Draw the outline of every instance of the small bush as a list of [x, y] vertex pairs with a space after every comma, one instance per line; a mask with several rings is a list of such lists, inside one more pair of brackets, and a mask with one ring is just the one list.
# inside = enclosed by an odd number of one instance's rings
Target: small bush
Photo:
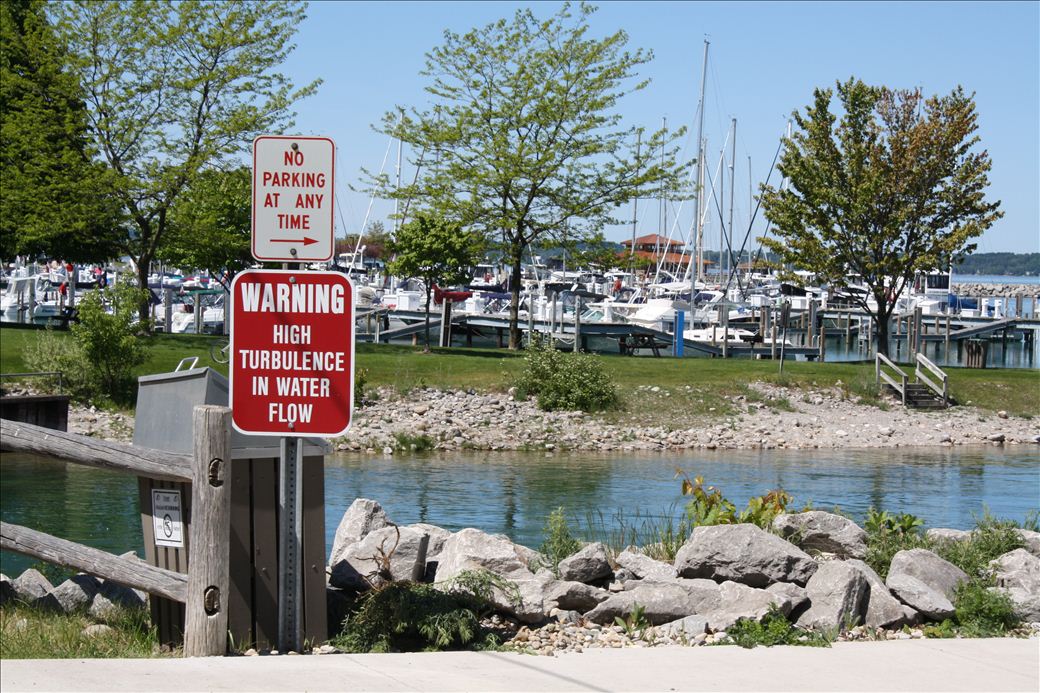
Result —
[[434, 440], [427, 435], [423, 434], [413, 435], [408, 433], [400, 432], [393, 435], [394, 441], [393, 448], [398, 451], [411, 452], [424, 452], [434, 449]]
[[989, 562], [1004, 554], [1024, 546], [1024, 541], [1016, 530], [1017, 524], [1012, 521], [998, 520], [985, 511], [981, 518], [976, 518], [976, 527], [967, 540], [961, 541], [938, 542], [933, 549], [942, 557], [957, 566], [973, 577], [986, 577], [989, 572]]
[[136, 334], [137, 307], [141, 297], [140, 289], [121, 282], [113, 288], [88, 292], [78, 304], [79, 322], [70, 326], [72, 340], [60, 340], [53, 334], [43, 334], [34, 346], [29, 347], [26, 352], [26, 362], [30, 369], [44, 371], [61, 370], [71, 396], [82, 401], [112, 402], [119, 405], [132, 404], [136, 395], [136, 381], [132, 370], [145, 361], [144, 349]]
[[507, 590], [516, 586], [503, 584], [505, 580], [489, 574], [463, 573], [448, 584], [439, 586], [404, 581], [391, 583], [366, 593], [359, 598], [357, 609], [344, 620], [342, 632], [331, 642], [344, 651], [359, 653], [401, 651], [435, 651], [464, 647], [475, 649], [490, 649], [498, 646], [497, 636], [481, 627], [479, 617], [488, 610], [491, 593], [496, 589]]
[[726, 632], [733, 643], [745, 648], [753, 648], [759, 645], [769, 647], [779, 645], [822, 647], [830, 647], [830, 639], [823, 633], [798, 629], [773, 605], [760, 622], [748, 619], [740, 620]]
[[514, 385], [520, 398], [536, 396], [539, 408], [546, 411], [563, 410], [579, 410], [590, 412], [614, 409], [619, 406], [620, 400], [618, 392], [596, 355], [584, 353], [560, 352], [547, 340], [536, 339], [528, 346], [524, 368]]
[[582, 548], [582, 543], [572, 535], [565, 513], [564, 508], [560, 507], [550, 513], [547, 519], [543, 535], [543, 542], [539, 549], [547, 567], [558, 577], [560, 561], [572, 555]]
[[1014, 605], [1006, 593], [992, 588], [993, 584], [989, 579], [974, 577], [958, 586], [954, 601], [956, 621], [960, 627], [961, 634], [968, 637], [991, 637], [1000, 636], [1015, 628], [1020, 622], [1014, 611]]

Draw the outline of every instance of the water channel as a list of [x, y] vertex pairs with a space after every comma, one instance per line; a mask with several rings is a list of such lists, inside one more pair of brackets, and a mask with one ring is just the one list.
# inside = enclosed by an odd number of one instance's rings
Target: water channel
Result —
[[[749, 497], [780, 486], [792, 494], [798, 507], [811, 500], [817, 510], [838, 506], [860, 522], [869, 506], [916, 514], [930, 526], [969, 528], [985, 507], [996, 516], [1021, 521], [1040, 507], [1040, 450], [1036, 446], [803, 451], [695, 451], [672, 455], [453, 454], [385, 457], [329, 456], [325, 469], [327, 549], [342, 514], [356, 496], [377, 499], [396, 523], [429, 522], [455, 531], [466, 526], [506, 535], [523, 544], [537, 548], [546, 516], [561, 505], [586, 537], [592, 529], [603, 538], [617, 537], [623, 527], [638, 532], [680, 512], [682, 501], [676, 467], [717, 487], [741, 507]], [[128, 475], [96, 470], [28, 455], [7, 453], [0, 459], [1, 519], [117, 553], [143, 549], [136, 480]], [[14, 576], [36, 561], [7, 552], [0, 554], [0, 571]]]

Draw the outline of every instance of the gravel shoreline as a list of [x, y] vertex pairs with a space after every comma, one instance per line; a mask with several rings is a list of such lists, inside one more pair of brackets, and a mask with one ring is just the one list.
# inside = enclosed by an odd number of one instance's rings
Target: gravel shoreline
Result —
[[[407, 450], [411, 444], [428, 445], [437, 450], [619, 452], [692, 449], [787, 449], [884, 448], [968, 445], [1034, 445], [1040, 442], [1040, 421], [962, 406], [936, 412], [905, 409], [896, 402], [885, 409], [845, 397], [838, 388], [791, 389], [757, 382], [749, 387], [761, 396], [754, 402], [743, 396], [724, 398], [735, 414], [699, 419], [684, 428], [609, 423], [599, 416], [576, 412], [542, 412], [532, 401], [517, 401], [510, 394], [422, 389], [403, 395], [387, 389], [378, 391], [377, 399], [355, 410], [351, 431], [333, 442], [337, 451], [385, 455]], [[133, 437], [133, 416], [74, 405], [69, 406], [69, 432], [128, 443]], [[647, 395], [655, 389], [646, 385]]]
[[769, 449], [880, 448], [990, 444], [1037, 444], [1040, 440], [1040, 421], [961, 406], [938, 412], [909, 410], [896, 403], [884, 409], [844, 397], [839, 388], [792, 389], [756, 382], [749, 387], [762, 397], [752, 401], [743, 396], [726, 398], [735, 415], [700, 419], [688, 428], [672, 430], [662, 426], [640, 426], [608, 423], [599, 417], [579, 412], [541, 412], [532, 401], [517, 401], [509, 394], [483, 394], [422, 389], [403, 396], [380, 390], [377, 401], [356, 410], [351, 432], [335, 441], [337, 450], [384, 455], [412, 445], [417, 439], [437, 450], [519, 450], [628, 451], [701, 449]]
[[952, 289], [957, 295], [969, 297], [982, 296], [990, 297], [999, 296], [1026, 296], [1030, 297], [1040, 295], [1040, 284], [1013, 283], [993, 284], [973, 282], [954, 282]]

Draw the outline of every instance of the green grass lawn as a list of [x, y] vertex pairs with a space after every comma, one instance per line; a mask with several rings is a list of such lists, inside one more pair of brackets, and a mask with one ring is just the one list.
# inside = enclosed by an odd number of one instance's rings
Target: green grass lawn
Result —
[[[741, 359], [688, 358], [684, 359], [606, 355], [601, 360], [621, 391], [628, 417], [647, 416], [646, 393], [637, 388], [657, 385], [688, 413], [729, 413], [720, 395], [744, 394], [753, 400], [757, 395], [746, 387], [748, 383], [759, 381], [779, 383], [796, 388], [839, 386], [849, 394], [870, 401], [876, 400], [873, 363], [785, 362], [783, 376], [778, 375], [778, 362]], [[356, 368], [364, 371], [367, 388], [389, 386], [403, 392], [418, 387], [505, 391], [523, 367], [522, 354], [494, 349], [434, 349], [429, 355], [412, 346], [357, 344]], [[951, 391], [956, 401], [991, 410], [1007, 410], [1011, 415], [1032, 416], [1040, 415], [1040, 370], [948, 368]], [[147, 360], [137, 371], [138, 375], [171, 371], [183, 357], [199, 356], [199, 366], [209, 366], [226, 375], [228, 366], [214, 363], [209, 356], [210, 346], [222, 338], [208, 336], [158, 334], [147, 338]], [[0, 370], [5, 373], [24, 372], [27, 368], [22, 357], [25, 346], [39, 331], [0, 327]], [[789, 404], [775, 400], [764, 404], [781, 410]]]

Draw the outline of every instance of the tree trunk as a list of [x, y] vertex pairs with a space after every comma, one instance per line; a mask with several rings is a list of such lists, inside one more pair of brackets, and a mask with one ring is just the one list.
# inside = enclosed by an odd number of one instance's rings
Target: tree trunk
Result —
[[426, 310], [425, 321], [424, 353], [430, 352], [430, 342], [429, 338], [430, 328], [430, 307], [432, 287], [431, 283], [427, 281], [426, 292], [426, 297], [425, 306]]
[[875, 334], [877, 342], [877, 353], [881, 354], [887, 357], [889, 356], [889, 321], [891, 314], [891, 310], [879, 307], [874, 317], [876, 325]]
[[509, 314], [509, 350], [518, 350], [521, 346], [521, 334], [518, 322], [519, 311], [520, 293], [522, 282], [522, 255], [524, 248], [521, 240], [514, 240], [511, 247], [513, 263], [510, 284], [511, 300]]
[[150, 333], [152, 331], [150, 294], [148, 286], [148, 280], [151, 257], [143, 255], [139, 257], [137, 265], [137, 271], [139, 286], [143, 291], [141, 301], [138, 307], [139, 317], [139, 326], [146, 331]]

